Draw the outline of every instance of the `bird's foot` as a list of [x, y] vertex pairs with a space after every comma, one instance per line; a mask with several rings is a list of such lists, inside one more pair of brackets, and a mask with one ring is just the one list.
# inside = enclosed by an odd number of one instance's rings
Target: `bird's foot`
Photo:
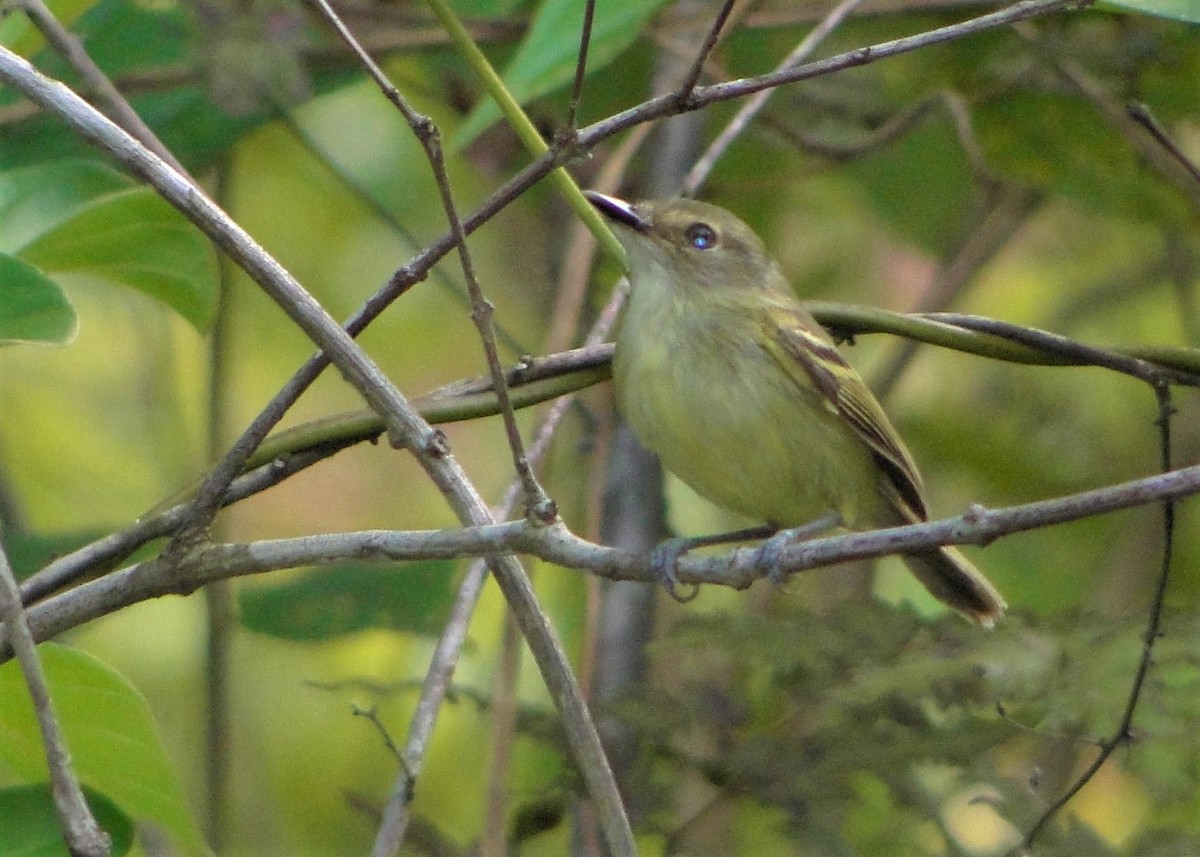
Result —
[[684, 554], [703, 543], [695, 538], [675, 537], [663, 541], [652, 550], [650, 557], [650, 564], [657, 581], [662, 585], [673, 599], [681, 603], [686, 603], [694, 599], [699, 594], [699, 584], [692, 584], [690, 589], [685, 595], [679, 592], [680, 582], [677, 575], [677, 562]]
[[833, 514], [815, 520], [799, 527], [780, 530], [763, 542], [755, 551], [754, 564], [767, 569], [767, 576], [774, 586], [782, 588], [786, 580], [782, 567], [782, 555], [785, 548], [794, 542], [803, 541], [842, 525], [841, 515]]

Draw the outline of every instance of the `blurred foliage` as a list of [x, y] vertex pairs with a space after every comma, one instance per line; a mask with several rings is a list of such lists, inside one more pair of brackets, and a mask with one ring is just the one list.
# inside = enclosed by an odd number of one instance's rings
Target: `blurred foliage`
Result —
[[[0, 830], [0, 853], [25, 855], [29, 857], [66, 857], [69, 853], [56, 826], [56, 820], [52, 811], [53, 804], [50, 783], [0, 789], [0, 815], [6, 822]], [[133, 822], [102, 794], [86, 790], [85, 795], [100, 825], [111, 837], [111, 857], [121, 857], [129, 851], [134, 841]]]
[[[1008, 538], [973, 555], [1006, 594], [1014, 615], [989, 635], [949, 617], [889, 562], [871, 577], [844, 568], [803, 575], [792, 593], [706, 591], [688, 608], [662, 604], [644, 682], [603, 706], [606, 728], [633, 738], [621, 775], [644, 854], [991, 855], [1015, 843], [1111, 735], [1129, 694], [1162, 548], [1161, 511], [1146, 508]], [[1151, 15], [1092, 10], [1059, 14], [786, 86], [719, 162], [702, 195], [735, 210], [760, 230], [802, 295], [910, 309], [930, 300], [926, 288], [987, 226], [998, 236], [963, 286], [940, 303], [1097, 342], [1200, 345], [1198, 187], [1123, 112], [1127, 101], [1145, 102], [1194, 160], [1200, 153], [1200, 66], [1193, 0], [1136, 3]], [[0, 349], [0, 530], [23, 575], [91, 534], [120, 529], [202, 472], [215, 430], [218, 449], [243, 428], [313, 349], [278, 309], [236, 272], [221, 283], [219, 318], [213, 257], [173, 213], [97, 160], [61, 123], [2, 91], [0, 111], [0, 339], [70, 344]], [[177, 158], [338, 318], [348, 316], [446, 225], [422, 148], [329, 32], [301, 7], [271, 1], [51, 3]], [[447, 563], [417, 569], [325, 568], [242, 583], [232, 660], [229, 854], [328, 854], [366, 851], [398, 766], [351, 704], [367, 708], [400, 741], [456, 574]], [[1099, 369], [1035, 369], [921, 349], [900, 375], [888, 404], [921, 464], [935, 510], [1024, 503], [1148, 474], [1160, 466], [1153, 395]], [[204, 806], [203, 609], [196, 598], [134, 606], [69, 635], [94, 657], [43, 647], [85, 783], [122, 818], [157, 822], [188, 848]], [[1200, 846], [1198, 795], [1200, 509], [1180, 504], [1168, 617], [1131, 735], [1097, 777], [1043, 833], [1037, 854], [1193, 854]], [[343, 9], [401, 91], [462, 148], [447, 155], [452, 191], [467, 212], [530, 160], [510, 130], [488, 121], [482, 91], [423, 4], [403, 2]], [[361, 529], [451, 526], [447, 505], [403, 452], [362, 444], [223, 514], [213, 538], [236, 541]], [[416, 793], [409, 854], [467, 854], [483, 834], [492, 688], [504, 609], [492, 588], [482, 598]], [[476, 269], [496, 309], [505, 359], [542, 351], [555, 317], [569, 231], [564, 203], [539, 184], [470, 237]], [[451, 4], [548, 138], [563, 124], [580, 3], [458, 0]], [[456, 264], [448, 259], [376, 321], [360, 341], [408, 395], [484, 369]], [[605, 4], [603, 32], [578, 106], [584, 123], [645, 101], [664, 55], [691, 57], [716, 4]], [[568, 853], [577, 782], [539, 677], [523, 670], [505, 836], [521, 855]], [[582, 533], [594, 517], [611, 404], [599, 389], [572, 411], [544, 473], [567, 523]], [[6, 852], [55, 840], [35, 763], [36, 738], [13, 664], [3, 667], [0, 807], [20, 805], [30, 820]], [[771, 70], [818, 20], [812, 4], [756, 3], [715, 53], [709, 70], [727, 79]], [[823, 56], [953, 23], [977, 10], [888, 2], [855, 15], [820, 48]], [[577, 572], [543, 568], [536, 582], [557, 627], [579, 663], [611, 654], [589, 651], [587, 584]], [[486, 497], [498, 498], [512, 475], [508, 449], [495, 419], [448, 427], [450, 442]], [[287, 416], [289, 425], [362, 406], [348, 386], [328, 372]], [[0, 40], [75, 87], [82, 82], [14, 13], [0, 23]], [[1200, 458], [1200, 412], [1191, 390], [1176, 391], [1175, 461]], [[903, 343], [863, 336], [845, 351], [869, 379], [889, 376]], [[716, 528], [718, 516], [673, 484], [670, 513], [681, 530]], [[603, 303], [615, 271], [601, 264], [574, 330], [582, 332]], [[633, 154], [622, 190], [636, 188], [660, 168], [652, 143]], [[570, 169], [585, 186], [619, 149], [612, 138]], [[714, 137], [740, 105], [729, 102], [703, 112], [699, 145]], [[210, 390], [213, 361], [226, 371]]]
[[[986, 639], [953, 618], [923, 621], [912, 610], [876, 604], [842, 605], [820, 616], [792, 602], [780, 601], [768, 617], [719, 614], [682, 619], [654, 648], [653, 681], [618, 704], [617, 713], [636, 727], [642, 749], [634, 781], [649, 800], [644, 809], [665, 838], [687, 853], [720, 853], [723, 831], [709, 829], [699, 817], [745, 801], [769, 808], [779, 832], [817, 853], [936, 853], [977, 850], [966, 841], [979, 829], [991, 832], [990, 848], [1015, 845], [1021, 831], [1062, 789], [1064, 782], [1048, 782], [1037, 766], [1057, 767], [1061, 755], [1086, 759], [1112, 729], [1127, 697], [1142, 619], [1097, 623], [1071, 613], [1046, 622], [1013, 615]], [[1147, 695], [1132, 749], [1118, 764], [1132, 777], [1118, 789], [1125, 812], [1156, 828], [1153, 819], [1185, 817], [1196, 800], [1191, 787], [1181, 787], [1195, 768], [1195, 755], [1171, 753], [1198, 712], [1195, 694], [1167, 692], [1199, 681], [1195, 615], [1173, 616], [1156, 658], [1157, 676]], [[1053, 825], [1036, 849], [1039, 854], [1077, 854], [1077, 836]], [[1096, 819], [1092, 836], [1111, 836], [1123, 826], [1121, 817]], [[1195, 843], [1200, 832], [1192, 824], [1172, 827], [1178, 844]], [[857, 850], [830, 851], [828, 843], [849, 838]], [[1082, 797], [1065, 814], [1086, 813]], [[701, 805], [693, 830], [684, 822]], [[959, 816], [977, 814], [965, 829]]]

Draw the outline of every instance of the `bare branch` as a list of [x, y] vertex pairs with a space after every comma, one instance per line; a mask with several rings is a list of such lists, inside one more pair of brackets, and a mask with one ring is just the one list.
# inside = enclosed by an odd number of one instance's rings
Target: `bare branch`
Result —
[[[557, 564], [616, 580], [657, 581], [649, 555], [596, 545], [572, 534], [562, 523], [540, 528], [524, 520], [440, 531], [370, 531], [209, 546], [196, 550], [185, 567], [167, 567], [159, 559], [141, 563], [51, 598], [27, 611], [35, 639], [43, 640], [134, 603], [169, 594], [185, 594], [212, 581], [294, 567], [333, 564], [349, 560], [380, 563], [473, 556], [496, 557], [517, 553], [531, 554]], [[945, 544], [987, 544], [1008, 535], [1154, 503], [1177, 500], [1200, 493], [1200, 464], [1063, 497], [999, 509], [974, 506], [963, 515], [925, 523], [822, 538], [787, 546], [781, 551], [779, 570], [788, 575], [831, 564], [905, 553]], [[773, 571], [754, 549], [736, 549], [722, 556], [685, 555], [679, 560], [678, 576], [681, 583], [722, 585], [742, 590]]]
[[1131, 117], [1124, 106], [1116, 99], [1078, 62], [1060, 57], [1057, 53], [1042, 43], [1035, 27], [1028, 23], [1014, 27], [1014, 31], [1035, 51], [1036, 55], [1091, 104], [1110, 126], [1125, 138], [1133, 149], [1186, 195], [1194, 206], [1200, 206], [1200, 184], [1186, 159], [1181, 161], [1168, 149], [1163, 148], [1159, 139], [1146, 133], [1146, 126], [1136, 115]]
[[1064, 9], [1080, 9], [1090, 3], [1074, 0], [1023, 0], [1001, 10], [958, 23], [843, 53], [804, 65], [729, 82], [696, 88], [685, 105], [680, 105], [676, 93], [670, 93], [650, 100], [580, 130], [579, 143], [585, 149], [626, 128], [685, 110], [699, 109], [713, 103], [739, 98], [761, 91], [850, 68], [861, 66], [940, 43], [967, 37], [982, 32]]
[[72, 768], [70, 756], [56, 718], [33, 638], [6, 553], [0, 544], [0, 617], [3, 621], [0, 637], [17, 658], [33, 705], [35, 715], [42, 738], [55, 806], [65, 841], [72, 857], [107, 857], [111, 848], [111, 839], [100, 827], [87, 804], [80, 784]]

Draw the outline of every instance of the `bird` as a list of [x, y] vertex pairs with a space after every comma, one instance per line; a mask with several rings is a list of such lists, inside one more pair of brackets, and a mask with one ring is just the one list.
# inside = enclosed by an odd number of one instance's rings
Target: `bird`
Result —
[[[918, 523], [929, 519], [924, 490], [914, 459], [872, 392], [793, 292], [783, 272], [752, 228], [724, 208], [685, 197], [632, 202], [589, 190], [585, 197], [608, 222], [626, 251], [630, 294], [616, 338], [613, 373], [617, 406], [641, 443], [659, 456], [664, 467], [705, 498], [779, 532], [761, 548], [776, 561], [783, 539], [831, 525], [856, 531]], [[904, 553], [901, 557], [934, 598], [989, 628], [1007, 609], [1001, 594], [957, 548], [944, 546]], [[656, 552], [669, 586], [680, 548]]]

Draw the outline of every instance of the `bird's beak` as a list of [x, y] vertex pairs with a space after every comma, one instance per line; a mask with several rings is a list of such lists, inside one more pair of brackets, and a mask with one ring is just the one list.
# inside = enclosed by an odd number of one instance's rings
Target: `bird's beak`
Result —
[[615, 223], [638, 232], [646, 232], [650, 224], [638, 213], [633, 205], [621, 199], [591, 190], [584, 190], [584, 195], [593, 206], [604, 216]]

